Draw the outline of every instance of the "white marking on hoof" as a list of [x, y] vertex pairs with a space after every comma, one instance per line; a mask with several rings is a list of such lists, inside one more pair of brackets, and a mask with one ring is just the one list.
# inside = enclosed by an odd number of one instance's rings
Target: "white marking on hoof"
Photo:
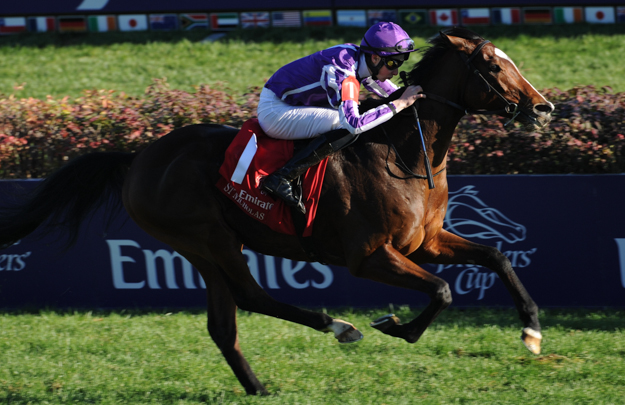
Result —
[[538, 331], [531, 329], [533, 328], [525, 327], [523, 331], [521, 339], [528, 350], [534, 354], [540, 354], [541, 350], [541, 346], [542, 334]]
[[395, 324], [399, 324], [400, 322], [399, 318], [394, 315], [396, 314], [388, 314], [378, 318], [370, 323], [370, 326], [376, 328], [381, 325], [391, 321], [395, 323]]
[[363, 337], [362, 333], [351, 324], [342, 320], [336, 319], [328, 326], [328, 329], [334, 332], [335, 336], [340, 343], [351, 343], [356, 342], [364, 338]]

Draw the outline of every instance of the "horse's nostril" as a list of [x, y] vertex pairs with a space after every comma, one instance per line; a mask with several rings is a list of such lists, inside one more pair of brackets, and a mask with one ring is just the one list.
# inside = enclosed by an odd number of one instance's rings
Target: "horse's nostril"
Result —
[[539, 103], [541, 104], [537, 104], [534, 106], [534, 110], [539, 113], [549, 114], [553, 112], [554, 108], [553, 104], [549, 103]]

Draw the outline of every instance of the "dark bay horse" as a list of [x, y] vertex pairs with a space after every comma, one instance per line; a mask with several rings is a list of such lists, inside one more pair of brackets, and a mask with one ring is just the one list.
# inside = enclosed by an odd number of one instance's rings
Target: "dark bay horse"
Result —
[[[435, 187], [430, 189], [424, 177], [426, 161], [415, 117], [410, 109], [377, 128], [362, 134], [356, 143], [330, 157], [312, 237], [324, 262], [347, 267], [352, 275], [425, 293], [430, 297], [430, 303], [417, 318], [406, 323], [391, 315], [376, 320], [371, 325], [384, 333], [414, 343], [452, 299], [449, 284], [418, 266], [423, 263], [446, 264], [477, 264], [495, 271], [512, 297], [523, 324], [522, 340], [531, 352], [539, 354], [541, 337], [537, 307], [513, 270], [510, 261], [496, 248], [473, 243], [442, 229], [448, 198], [445, 164], [454, 129], [466, 111], [480, 111], [515, 119], [533, 130], [548, 125], [553, 107], [522, 75], [513, 62], [497, 47], [468, 30], [456, 28], [434, 37], [422, 59], [408, 75], [406, 84], [421, 84], [428, 97], [420, 101], [418, 111]], [[199, 271], [207, 286], [208, 330], [245, 390], [251, 394], [267, 392], [250, 368], [239, 347], [236, 320], [236, 307], [298, 323], [323, 332], [332, 332], [341, 343], [359, 340], [363, 335], [352, 325], [323, 313], [305, 310], [273, 300], [253, 279], [241, 250], [244, 245], [260, 253], [302, 261], [312, 261], [296, 237], [277, 233], [243, 213], [215, 187], [225, 151], [238, 129], [215, 125], [191, 125], [174, 131], [138, 153], [96, 153], [77, 158], [47, 178], [25, 203], [13, 209], [4, 209], [0, 218], [0, 245], [8, 246], [46, 223], [56, 227], [66, 225], [74, 238], [81, 221], [98, 205], [121, 196], [126, 211], [143, 229], [187, 258]], [[390, 100], [367, 100], [365, 109]], [[401, 89], [390, 97], [398, 98]]]

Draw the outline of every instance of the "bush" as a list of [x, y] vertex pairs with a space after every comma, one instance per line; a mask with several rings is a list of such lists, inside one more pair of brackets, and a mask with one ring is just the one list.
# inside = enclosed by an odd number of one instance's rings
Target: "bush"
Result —
[[[222, 89], [199, 85], [193, 93], [170, 89], [165, 79], [156, 81], [147, 89], [144, 97], [138, 98], [103, 90], [85, 91], [83, 96], [75, 100], [48, 98], [44, 100], [0, 97], [0, 178], [32, 178], [43, 177], [66, 161], [80, 154], [92, 151], [138, 151], [175, 128], [190, 124], [207, 122], [239, 126], [247, 119], [254, 116], [260, 89], [252, 89], [241, 97], [235, 98]], [[457, 128], [448, 158], [450, 174], [585, 173], [625, 173], [624, 147], [625, 93], [613, 94], [609, 88], [596, 89], [589, 86], [574, 88], [568, 91], [547, 90], [542, 93], [555, 105], [554, 119], [548, 128], [540, 132], [526, 133], [517, 122], [504, 129], [506, 119], [476, 115], [465, 117]]]
[[464, 118], [457, 129], [449, 154], [449, 172], [455, 174], [511, 174], [618, 173], [625, 172], [625, 161], [623, 154], [625, 147], [625, 140], [623, 124], [625, 120], [625, 93], [612, 94], [609, 88], [596, 89], [591, 86], [574, 88], [568, 91], [554, 89], [541, 92], [555, 107], [551, 124], [540, 132], [527, 133], [520, 125], [515, 123], [513, 129], [504, 129], [504, 123], [508, 120], [476, 115]]
[[170, 89], [165, 79], [156, 81], [147, 89], [143, 98], [129, 97], [123, 93], [117, 94], [113, 91], [93, 90], [85, 91], [82, 97], [70, 101], [67, 97], [59, 100], [49, 97], [45, 100], [32, 99], [0, 98], [0, 178], [32, 178], [43, 177], [66, 161], [80, 154], [95, 151], [138, 151], [154, 140], [181, 126], [198, 123], [207, 122], [239, 126], [255, 112], [259, 91], [255, 89], [237, 100], [224, 91], [199, 85], [194, 93]]

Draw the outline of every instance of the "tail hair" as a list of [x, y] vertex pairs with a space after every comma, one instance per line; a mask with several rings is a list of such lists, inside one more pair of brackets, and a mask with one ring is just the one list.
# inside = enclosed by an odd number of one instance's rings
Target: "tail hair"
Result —
[[40, 228], [37, 236], [42, 237], [59, 228], [65, 228], [68, 232], [66, 248], [73, 245], [77, 240], [81, 224], [100, 207], [106, 206], [106, 218], [110, 221], [119, 213], [122, 207], [121, 198], [122, 186], [128, 170], [136, 154], [119, 152], [99, 152], [84, 155], [72, 160], [67, 164], [54, 172], [33, 189], [11, 194], [7, 207], [0, 207], [0, 249], [10, 246]]

